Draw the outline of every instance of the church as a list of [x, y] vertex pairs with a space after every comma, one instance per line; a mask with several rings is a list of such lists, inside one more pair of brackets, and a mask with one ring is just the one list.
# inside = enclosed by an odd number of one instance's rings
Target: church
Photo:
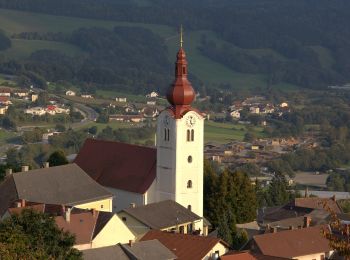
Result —
[[109, 190], [113, 195], [113, 211], [118, 212], [126, 208], [168, 200], [173, 200], [200, 216], [202, 220], [196, 223], [195, 229], [206, 234], [207, 228], [203, 216], [203, 158], [204, 118], [202, 113], [191, 106], [195, 98], [195, 92], [188, 78], [188, 65], [185, 52], [183, 48], [182, 33], [181, 42], [175, 65], [175, 79], [167, 92], [168, 107], [160, 113], [157, 120], [156, 143], [156, 148], [152, 148], [116, 142], [91, 139], [87, 139], [75, 160], [76, 163], [97, 182]]

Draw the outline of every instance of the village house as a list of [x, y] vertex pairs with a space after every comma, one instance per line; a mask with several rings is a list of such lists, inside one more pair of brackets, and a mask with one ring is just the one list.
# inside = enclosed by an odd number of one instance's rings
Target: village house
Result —
[[0, 96], [4, 96], [9, 97], [11, 96], [12, 90], [9, 88], [4, 87], [0, 87]]
[[154, 100], [149, 100], [149, 102], [148, 100], [146, 104], [149, 105], [155, 106], [156, 105], [156, 101]]
[[5, 218], [13, 214], [19, 214], [24, 209], [31, 209], [39, 212], [51, 214], [55, 216], [54, 219], [57, 226], [64, 231], [69, 232], [75, 236], [75, 243], [74, 247], [80, 250], [110, 246], [120, 243], [126, 243], [131, 240], [135, 240], [135, 237], [118, 216], [113, 213], [94, 210], [86, 210], [63, 206], [61, 205], [55, 205], [38, 203], [26, 202], [23, 205], [20, 201], [16, 206], [8, 209], [4, 217]]
[[127, 98], [125, 97], [116, 97], [115, 100], [116, 102], [120, 102], [123, 103], [127, 102]]
[[80, 167], [73, 163], [65, 165], [28, 171], [28, 167], [23, 167], [24, 172], [14, 173], [8, 171], [6, 178], [0, 185], [0, 220], [10, 207], [14, 207], [18, 202], [25, 203], [25, 201], [47, 204], [62, 205], [69, 207], [84, 209], [93, 209], [101, 211], [112, 212], [112, 199], [113, 195], [104, 188], [89, 177]]
[[158, 93], [153, 91], [153, 92], [150, 93], [146, 95], [146, 97], [151, 98], [156, 98], [160, 95]]
[[81, 97], [87, 99], [93, 99], [93, 96], [90, 94], [82, 94]]
[[70, 90], [66, 91], [65, 95], [68, 96], [76, 96], [76, 92], [72, 91], [73, 90]]
[[30, 99], [31, 97], [31, 102], [36, 102], [38, 99], [39, 95], [35, 93], [32, 93]]
[[230, 248], [228, 244], [220, 239], [212, 237], [204, 236], [197, 236], [186, 234], [172, 233], [159, 231], [155, 230], [151, 230], [142, 237], [140, 241], [145, 241], [157, 239], [160, 242], [176, 255], [178, 260], [200, 259], [205, 260], [217, 259], [228, 252]]
[[6, 106], [8, 106], [12, 104], [12, 103], [7, 96], [0, 96], [0, 104]]
[[321, 233], [322, 230], [330, 231], [326, 224], [325, 226], [317, 226], [305, 228], [269, 233], [254, 236], [251, 251], [268, 256], [280, 257], [288, 259], [308, 260], [313, 259], [322, 260], [331, 257], [334, 251], [330, 247], [329, 242]]
[[174, 260], [178, 257], [173, 253], [161, 243], [155, 239], [153, 240], [144, 241], [138, 242], [130, 241], [126, 244], [119, 244], [111, 246], [85, 250], [82, 251], [84, 260], [104, 260], [108, 259], [113, 260], [134, 260], [138, 259], [147, 260], [154, 260], [158, 259], [163, 260]]
[[0, 115], [5, 115], [8, 109], [8, 106], [6, 106], [0, 105]]
[[253, 253], [249, 251], [231, 251], [226, 254], [220, 257], [220, 260], [286, 260], [287, 258], [276, 257], [272, 256], [265, 256], [261, 254]]
[[260, 108], [257, 106], [253, 106], [249, 108], [250, 113], [255, 114], [259, 114], [260, 112]]
[[[181, 205], [171, 200], [163, 201], [142, 206], [135, 206], [134, 204], [118, 213], [118, 215], [135, 235], [136, 237], [140, 237], [152, 229], [171, 232], [175, 232], [183, 234], [192, 234], [195, 222], [200, 221], [202, 217], [200, 217]], [[208, 235], [208, 230], [204, 230], [204, 235]]]
[[287, 108], [289, 106], [287, 102], [282, 102], [280, 105], [281, 108]]
[[20, 97], [18, 98], [23, 98], [28, 97], [29, 93], [29, 91], [27, 90], [21, 89], [17, 89], [12, 92], [14, 95], [15, 96]]
[[145, 120], [144, 116], [140, 115], [110, 115], [109, 118], [110, 121], [128, 122], [130, 122], [139, 123]]
[[235, 119], [240, 119], [240, 115], [241, 117], [240, 112], [241, 111], [235, 110], [230, 112], [230, 116]]
[[45, 108], [41, 107], [33, 107], [31, 108], [25, 109], [24, 112], [25, 114], [29, 114], [34, 115], [41, 116], [46, 114], [46, 112]]

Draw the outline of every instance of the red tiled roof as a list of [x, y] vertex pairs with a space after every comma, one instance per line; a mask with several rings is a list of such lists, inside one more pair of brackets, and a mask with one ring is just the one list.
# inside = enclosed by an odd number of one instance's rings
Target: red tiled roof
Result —
[[177, 260], [201, 259], [206, 256], [216, 244], [221, 243], [228, 248], [229, 247], [226, 243], [219, 239], [210, 237], [173, 233], [164, 232], [155, 230], [151, 230], [142, 237], [140, 241], [144, 241], [156, 239], [158, 240], [170, 250], [178, 257]]
[[117, 142], [92, 139], [87, 139], [76, 158], [74, 162], [77, 164], [96, 181], [100, 184], [104, 186], [137, 193], [144, 194], [148, 189], [156, 177], [156, 149], [154, 148], [145, 147]]
[[0, 102], [8, 102], [9, 100], [10, 99], [6, 96], [0, 96]]
[[275, 233], [269, 233], [261, 235], [254, 236], [253, 238], [257, 246], [260, 250], [262, 254], [272, 256], [290, 258], [298, 257], [312, 254], [328, 252], [333, 251], [329, 246], [329, 241], [321, 235], [322, 228], [326, 229], [326, 226], [315, 226], [313, 227], [305, 228], [293, 230], [283, 231]]
[[335, 199], [331, 198], [323, 198], [312, 197], [308, 198], [296, 198], [294, 201], [294, 205], [295, 207], [299, 207], [315, 209], [324, 209], [324, 205], [326, 202], [326, 206], [330, 207], [331, 210], [335, 211], [335, 213], [342, 213], [342, 211]]
[[220, 260], [281, 260], [286, 259], [288, 258], [283, 258], [271, 256], [266, 256], [259, 254], [252, 253], [248, 251], [243, 251], [245, 252], [230, 252], [225, 255], [220, 257]]
[[48, 105], [47, 108], [49, 110], [55, 110], [56, 108], [56, 106], [52, 105]]

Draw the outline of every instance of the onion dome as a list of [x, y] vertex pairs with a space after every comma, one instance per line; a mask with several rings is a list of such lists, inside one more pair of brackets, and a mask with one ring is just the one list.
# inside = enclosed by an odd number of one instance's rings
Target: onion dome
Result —
[[193, 101], [195, 97], [195, 93], [193, 88], [187, 77], [188, 73], [187, 68], [187, 63], [186, 56], [185, 52], [182, 47], [181, 47], [177, 54], [177, 60], [175, 64], [175, 79], [173, 83], [169, 89], [167, 93], [167, 99], [170, 104], [174, 106], [189, 106]]

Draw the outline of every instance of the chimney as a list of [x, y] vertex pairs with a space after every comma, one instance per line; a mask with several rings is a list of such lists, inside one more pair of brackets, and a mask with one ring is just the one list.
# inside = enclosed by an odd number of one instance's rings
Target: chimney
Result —
[[10, 176], [13, 172], [12, 169], [8, 168], [10, 169], [6, 169], [6, 176]]
[[273, 227], [271, 230], [271, 233], [277, 233], [277, 227]]
[[128, 246], [129, 245], [131, 248], [133, 246], [134, 242], [133, 240], [129, 240]]
[[69, 207], [64, 213], [64, 217], [66, 221], [66, 222], [70, 222], [71, 214], [71, 210]]
[[15, 204], [16, 208], [21, 208], [22, 203], [19, 201], [18, 200]]
[[289, 230], [294, 230], [294, 228], [291, 224], [291, 226], [289, 226]]
[[21, 207], [25, 207], [26, 205], [26, 200], [25, 199], [21, 199]]
[[136, 204], [135, 206], [135, 203], [130, 203], [130, 207], [133, 208], [135, 208]]
[[92, 209], [92, 214], [95, 219], [97, 216], [97, 210], [96, 209]]
[[336, 197], [335, 194], [330, 198], [334, 201], [336, 201]]
[[310, 226], [311, 222], [311, 217], [309, 216], [304, 216], [304, 228], [308, 228]]
[[44, 162], [44, 166], [43, 164], [44, 168], [49, 168], [50, 167], [49, 162]]
[[25, 165], [23, 166], [22, 167], [22, 172], [28, 172], [29, 170], [29, 166]]

